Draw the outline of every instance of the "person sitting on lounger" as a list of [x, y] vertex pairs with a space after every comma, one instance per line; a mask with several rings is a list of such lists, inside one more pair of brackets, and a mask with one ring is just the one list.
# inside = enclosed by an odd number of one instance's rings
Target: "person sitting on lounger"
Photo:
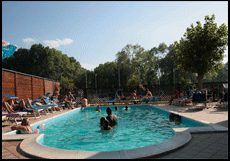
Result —
[[120, 97], [119, 95], [120, 99], [121, 100], [126, 100], [126, 98], [122, 93]]
[[13, 130], [17, 130], [16, 134], [17, 133], [18, 134], [33, 134], [33, 131], [31, 125], [30, 127], [29, 119], [27, 118], [23, 118], [22, 123], [19, 125], [15, 125], [10, 128]]
[[136, 100], [137, 99], [136, 90], [134, 90], [133, 94], [132, 92], [129, 99], [132, 100]]
[[72, 104], [68, 99], [68, 96], [66, 95], [65, 94], [61, 101], [64, 102], [64, 103], [69, 105], [69, 109], [73, 109]]
[[43, 104], [44, 105], [48, 104], [45, 102], [45, 98], [43, 96], [39, 102]]
[[72, 92], [69, 92], [68, 95], [68, 99], [70, 102], [74, 102], [75, 100], [74, 96], [70, 93]]
[[180, 92], [175, 88], [173, 92], [174, 95], [173, 95], [169, 101], [169, 105], [171, 105], [171, 104], [174, 99], [178, 99], [179, 97]]
[[147, 99], [150, 99], [152, 97], [152, 93], [150, 92], [148, 88], [147, 87], [145, 93], [147, 95], [143, 98]]

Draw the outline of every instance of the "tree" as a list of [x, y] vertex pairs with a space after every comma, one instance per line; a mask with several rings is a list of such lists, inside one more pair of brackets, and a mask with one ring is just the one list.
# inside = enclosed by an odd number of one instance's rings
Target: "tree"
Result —
[[202, 81], [205, 73], [217, 71], [222, 65], [221, 61], [223, 60], [224, 56], [224, 51], [228, 43], [228, 27], [224, 24], [220, 25], [218, 29], [216, 22], [214, 24], [215, 16], [214, 13], [211, 18], [209, 16], [205, 16], [205, 23], [202, 28], [200, 21], [196, 21], [197, 25], [195, 28], [191, 23], [191, 28], [187, 28], [186, 32], [183, 36], [179, 42], [175, 41], [176, 50], [176, 54], [175, 61], [177, 63], [178, 67], [185, 71], [191, 72], [193, 73], [197, 73], [198, 86], [199, 90], [203, 88]]

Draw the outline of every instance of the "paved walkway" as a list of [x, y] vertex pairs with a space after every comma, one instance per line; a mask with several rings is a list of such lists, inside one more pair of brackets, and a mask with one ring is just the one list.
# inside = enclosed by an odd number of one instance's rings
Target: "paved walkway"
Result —
[[[192, 134], [192, 140], [188, 144], [181, 148], [169, 153], [162, 156], [148, 157], [149, 158], [170, 159], [174, 159], [178, 158], [185, 159], [228, 159], [228, 133], [204, 133], [202, 134]], [[228, 108], [215, 108], [214, 105], [208, 104], [209, 109], [203, 109], [202, 105], [192, 106], [184, 106], [184, 107], [168, 105], [157, 105], [160, 107], [172, 111], [179, 112], [185, 116], [195, 118], [193, 119], [207, 121], [211, 123], [220, 125], [228, 128]], [[21, 155], [18, 150], [18, 146], [21, 141], [3, 141], [2, 144], [2, 159], [29, 159], [28, 157]], [[37, 121], [51, 117], [55, 115], [60, 114], [60, 112], [56, 112], [56, 113], [48, 115], [42, 115], [42, 118], [34, 120], [31, 116], [30, 122], [33, 123]], [[2, 123], [3, 127], [3, 132], [10, 131], [10, 127], [16, 123], [6, 122]], [[69, 112], [68, 108], [62, 112]]]

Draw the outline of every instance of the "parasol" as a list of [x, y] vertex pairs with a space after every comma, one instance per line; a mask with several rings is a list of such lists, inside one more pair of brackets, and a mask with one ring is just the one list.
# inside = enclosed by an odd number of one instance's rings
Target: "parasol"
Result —
[[2, 59], [8, 58], [14, 53], [17, 48], [16, 46], [11, 44], [7, 42], [2, 40]]

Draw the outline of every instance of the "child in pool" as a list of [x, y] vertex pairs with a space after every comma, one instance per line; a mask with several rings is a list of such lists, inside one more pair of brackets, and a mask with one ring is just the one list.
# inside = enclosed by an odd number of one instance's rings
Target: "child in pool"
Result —
[[98, 104], [96, 111], [95, 109], [96, 112], [101, 112], [100, 107]]
[[102, 129], [100, 130], [108, 130], [113, 129], [111, 128], [113, 127], [109, 126], [109, 122], [105, 117], [101, 117], [100, 122], [100, 126], [98, 126]]

